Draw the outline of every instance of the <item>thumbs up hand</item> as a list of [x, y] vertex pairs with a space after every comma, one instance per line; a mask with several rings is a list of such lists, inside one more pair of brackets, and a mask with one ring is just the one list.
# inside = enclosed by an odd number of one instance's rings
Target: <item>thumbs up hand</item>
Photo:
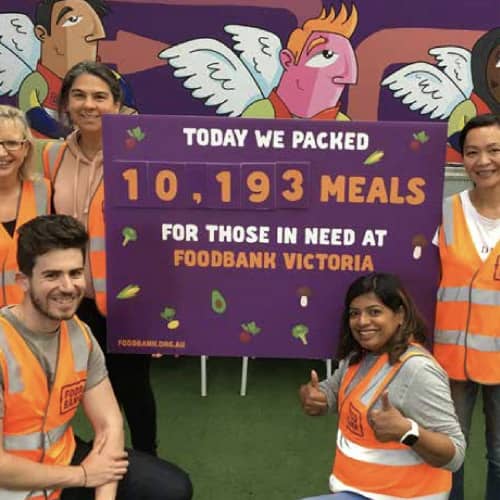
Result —
[[327, 399], [325, 393], [320, 388], [318, 376], [316, 370], [311, 371], [310, 381], [300, 387], [299, 394], [304, 412], [309, 415], [314, 416], [324, 414], [327, 409]]
[[368, 420], [374, 432], [376, 437], [380, 442], [399, 441], [401, 437], [410, 429], [411, 425], [407, 419], [403, 416], [399, 410], [392, 405], [389, 399], [389, 395], [387, 391], [385, 391], [380, 398], [381, 402], [381, 409], [374, 409], [369, 412]]

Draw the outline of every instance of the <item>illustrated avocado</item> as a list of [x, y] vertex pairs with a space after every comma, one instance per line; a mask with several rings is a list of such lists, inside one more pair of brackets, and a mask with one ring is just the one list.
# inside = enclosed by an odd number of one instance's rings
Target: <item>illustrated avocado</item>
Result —
[[211, 293], [211, 306], [213, 311], [218, 314], [223, 314], [226, 310], [227, 306], [226, 301], [224, 297], [220, 291], [216, 289], [214, 289]]

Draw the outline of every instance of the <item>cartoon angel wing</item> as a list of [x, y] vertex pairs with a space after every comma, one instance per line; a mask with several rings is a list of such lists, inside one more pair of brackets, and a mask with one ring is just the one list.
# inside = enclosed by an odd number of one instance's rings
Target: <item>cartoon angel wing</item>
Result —
[[12, 95], [16, 94], [23, 79], [35, 69], [40, 53], [40, 43], [34, 34], [32, 21], [28, 16], [18, 13], [4, 13], [0, 15], [0, 95]]
[[229, 49], [222, 43], [214, 39], [207, 39], [203, 38], [187, 41], [164, 50], [159, 54], [160, 58], [168, 59], [169, 64], [175, 68], [174, 74], [175, 78], [184, 78], [184, 87], [191, 90], [192, 96], [199, 99], [206, 99], [205, 104], [209, 106], [217, 106], [216, 114], [227, 114], [231, 116], [239, 116], [246, 107], [252, 102], [263, 97], [260, 89], [242, 61]]
[[276, 87], [281, 77], [283, 70], [279, 58], [279, 54], [282, 47], [281, 41], [278, 36], [271, 32], [260, 28], [240, 25], [226, 25], [224, 29], [227, 33], [231, 34], [234, 42], [233, 49], [238, 52], [240, 58], [252, 75], [265, 97]]
[[435, 57], [438, 65], [420, 62], [413, 63], [403, 67], [388, 76], [381, 82], [381, 86], [386, 86], [393, 91], [394, 97], [398, 98], [412, 110], [420, 110], [420, 114], [430, 114], [430, 119], [446, 119], [457, 105], [469, 98], [473, 88], [470, 65], [470, 53], [465, 49], [458, 47], [437, 47], [429, 49], [429, 53]]
[[449, 77], [467, 98], [471, 95], [473, 88], [473, 84], [471, 66], [471, 52], [461, 47], [449, 46], [443, 47], [434, 47], [429, 50], [429, 54], [434, 56], [437, 62], [437, 66]]
[[457, 85], [440, 69], [430, 64], [418, 62], [406, 66], [391, 74], [382, 81], [381, 85], [389, 87], [393, 92], [394, 97], [398, 98], [412, 110], [420, 110], [421, 114], [430, 114], [431, 119], [446, 119], [455, 107], [466, 98]]

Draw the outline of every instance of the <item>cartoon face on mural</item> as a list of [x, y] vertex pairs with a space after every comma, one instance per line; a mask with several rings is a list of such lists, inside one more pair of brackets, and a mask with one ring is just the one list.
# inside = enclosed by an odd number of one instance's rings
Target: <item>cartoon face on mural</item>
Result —
[[233, 116], [285, 118], [283, 117], [347, 119], [338, 109], [339, 99], [346, 85], [357, 83], [357, 64], [353, 48], [349, 39], [356, 28], [358, 18], [356, 8], [353, 4], [350, 15], [343, 3], [337, 13], [333, 7], [327, 12], [324, 8], [318, 17], [310, 19], [290, 34], [286, 48], [282, 48], [281, 41], [275, 34], [260, 28], [240, 25], [225, 25], [225, 31], [231, 34], [234, 42], [233, 51], [215, 39], [196, 39], [174, 45], [160, 53], [159, 57], [166, 59], [174, 69], [175, 78], [184, 78], [184, 88], [193, 89], [193, 97], [203, 99], [207, 97], [206, 106], [218, 106], [217, 113]]
[[472, 48], [471, 55], [471, 69], [475, 92], [479, 95], [492, 111], [499, 112], [500, 108], [500, 27], [489, 31], [479, 38]]
[[302, 117], [311, 117], [326, 109], [337, 105], [346, 85], [356, 83], [357, 71], [355, 56], [349, 40], [338, 34], [323, 32], [316, 32], [310, 36], [298, 61], [294, 61], [293, 55], [287, 48], [281, 52], [280, 57], [284, 70], [278, 89], [278, 93], [283, 100], [289, 104], [289, 109], [294, 115]]
[[491, 51], [489, 55], [488, 60], [486, 71], [486, 76], [488, 83], [489, 89], [497, 103], [500, 103], [500, 40], [495, 47]]
[[286, 48], [280, 52], [280, 60], [284, 70], [276, 92], [293, 115], [300, 117], [314, 117], [323, 111], [336, 106], [346, 85], [357, 83], [357, 68], [355, 55], [349, 39], [357, 24], [357, 12], [354, 6], [349, 17], [344, 5], [337, 14], [332, 8], [328, 16], [324, 10], [318, 18], [307, 21], [302, 28], [298, 28], [291, 33]]
[[[0, 53], [0, 71], [3, 67], [5, 79], [0, 93], [11, 95], [17, 94], [17, 106], [26, 113], [35, 137], [63, 138], [71, 131], [59, 121], [57, 114], [57, 103], [63, 77], [69, 69], [82, 60], [97, 60], [98, 42], [107, 37], [102, 20], [109, 10], [105, 0], [40, 0], [36, 5], [34, 21], [24, 14], [12, 13], [0, 14], [0, 32], [4, 33], [8, 50]], [[135, 106], [132, 94], [125, 81], [117, 74], [125, 96], [123, 112], [135, 113]]]
[[104, 39], [106, 35], [102, 21], [102, 17], [108, 10], [103, 0], [52, 0], [39, 3], [36, 10], [34, 31], [35, 35], [41, 43], [40, 63], [62, 79], [70, 67], [83, 60], [97, 60], [97, 45], [99, 40]]

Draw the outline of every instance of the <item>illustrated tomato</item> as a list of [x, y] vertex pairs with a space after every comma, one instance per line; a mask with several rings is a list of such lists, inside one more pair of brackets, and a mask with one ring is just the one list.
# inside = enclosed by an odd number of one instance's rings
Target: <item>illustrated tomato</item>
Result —
[[130, 137], [127, 137], [125, 141], [125, 145], [126, 149], [130, 150], [135, 148], [137, 142], [134, 138]]

